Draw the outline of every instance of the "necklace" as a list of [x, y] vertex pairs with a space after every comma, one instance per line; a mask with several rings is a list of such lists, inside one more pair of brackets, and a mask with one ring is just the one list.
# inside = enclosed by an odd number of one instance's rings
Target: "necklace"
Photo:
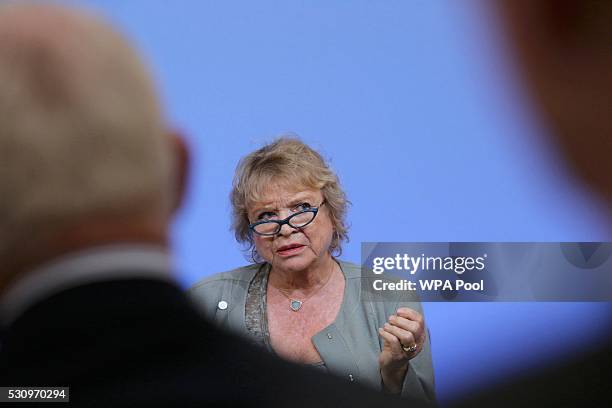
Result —
[[289, 300], [290, 304], [290, 309], [295, 312], [298, 312], [302, 307], [303, 303], [309, 299], [315, 294], [317, 293], [327, 285], [331, 279], [333, 272], [333, 263], [332, 268], [327, 279], [324, 284], [311, 293], [305, 298], [301, 300], [296, 299], [291, 297], [290, 295], [286, 293], [287, 289], [276, 288], [277, 290]]

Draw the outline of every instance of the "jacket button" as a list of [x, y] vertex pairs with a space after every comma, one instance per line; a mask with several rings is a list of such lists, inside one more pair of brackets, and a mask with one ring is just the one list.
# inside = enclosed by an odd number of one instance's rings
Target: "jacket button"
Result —
[[218, 307], [220, 310], [224, 310], [227, 309], [228, 305], [229, 304], [225, 301], [223, 300], [218, 302]]
[[331, 340], [333, 337], [331, 333], [327, 333], [328, 340], [329, 338]]

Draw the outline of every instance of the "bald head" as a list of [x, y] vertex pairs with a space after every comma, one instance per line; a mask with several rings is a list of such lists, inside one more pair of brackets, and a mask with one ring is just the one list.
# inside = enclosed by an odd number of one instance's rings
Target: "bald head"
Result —
[[144, 66], [123, 38], [103, 22], [87, 14], [54, 6], [13, 4], [0, 6], [0, 232], [0, 245], [23, 238], [19, 234], [26, 230], [31, 238], [38, 231], [98, 216], [131, 218], [138, 216], [162, 217], [169, 212], [173, 173], [171, 150], [154, 89]]

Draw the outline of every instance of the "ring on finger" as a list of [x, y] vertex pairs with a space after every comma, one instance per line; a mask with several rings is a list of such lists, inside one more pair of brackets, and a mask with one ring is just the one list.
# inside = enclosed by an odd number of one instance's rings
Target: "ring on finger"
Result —
[[415, 342], [413, 345], [409, 346], [408, 347], [403, 344], [401, 344], [403, 351], [409, 354], [410, 354], [414, 353], [417, 349], [417, 346]]

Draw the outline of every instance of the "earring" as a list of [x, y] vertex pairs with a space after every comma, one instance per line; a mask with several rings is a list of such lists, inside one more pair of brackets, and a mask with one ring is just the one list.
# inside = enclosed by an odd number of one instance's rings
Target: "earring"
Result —
[[258, 255], [255, 247], [254, 245], [251, 249], [251, 259], [253, 263], [258, 263], [258, 259], [257, 261]]

